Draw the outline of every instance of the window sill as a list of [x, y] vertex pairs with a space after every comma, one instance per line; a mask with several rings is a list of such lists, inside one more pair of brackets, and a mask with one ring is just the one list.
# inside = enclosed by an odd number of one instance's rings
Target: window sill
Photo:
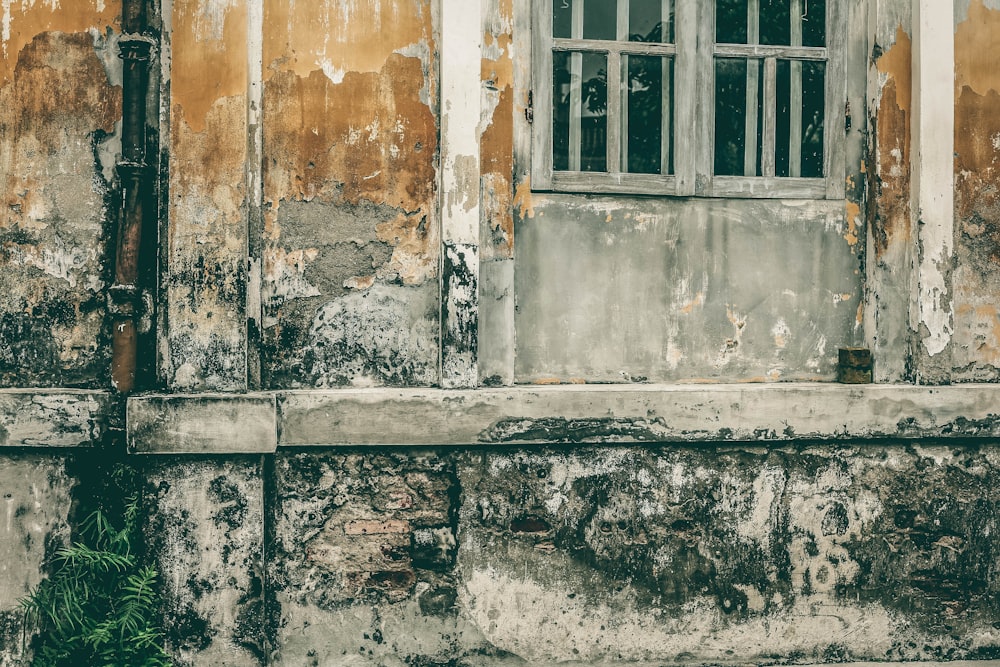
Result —
[[746, 385], [586, 385], [524, 386], [462, 390], [381, 388], [292, 391], [250, 394], [147, 395], [129, 398], [127, 432], [132, 452], [149, 454], [272, 453], [279, 447], [458, 446], [673, 443], [836, 441], [912, 438], [917, 440], [1000, 437], [1000, 384], [975, 384], [938, 387], [903, 385], [845, 385], [818, 383]]

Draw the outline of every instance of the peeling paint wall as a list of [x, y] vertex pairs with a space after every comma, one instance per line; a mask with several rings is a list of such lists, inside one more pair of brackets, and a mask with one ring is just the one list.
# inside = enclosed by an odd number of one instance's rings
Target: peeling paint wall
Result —
[[116, 210], [113, 198], [115, 154], [121, 144], [117, 130], [121, 115], [121, 68], [116, 49], [120, 3], [116, 1], [84, 0], [61, 2], [3, 2], [0, 41], [0, 255], [0, 386], [92, 386], [105, 384], [104, 376], [109, 357], [109, 332], [104, 322], [105, 289], [110, 279], [107, 258]]
[[[660, 382], [762, 382], [836, 379], [837, 348], [860, 345], [864, 341], [865, 171], [863, 146], [866, 122], [862, 114], [852, 114], [852, 126], [843, 137], [849, 162], [832, 167], [847, 180], [846, 199], [809, 201], [564, 195], [532, 191], [530, 180], [518, 180], [515, 190], [514, 280], [516, 345], [515, 380], [521, 383]], [[865, 24], [868, 4], [854, 0], [845, 3], [848, 23], [848, 101], [852, 110], [865, 108], [862, 82], [867, 61]], [[547, 122], [547, 109], [538, 109], [536, 123]], [[527, 99], [529, 90], [523, 86], [514, 97]]]
[[167, 228], [163, 241], [166, 273], [162, 278], [165, 307], [161, 336], [162, 373], [167, 386], [180, 390], [237, 390], [246, 386], [246, 288], [248, 111], [247, 106], [248, 66], [248, 4], [231, 0], [175, 0], [169, 10], [169, 166]]
[[1000, 312], [998, 306], [1000, 255], [1000, 110], [1000, 76], [993, 57], [1000, 49], [1000, 5], [982, 0], [971, 0], [964, 9], [956, 7], [955, 57], [955, 221], [956, 270], [954, 276], [955, 331], [953, 357], [954, 379], [961, 381], [998, 381], [1000, 368]]
[[428, 0], [405, 0], [389, 3], [323, 1], [304, 5], [284, 0], [267, 0], [264, 9], [264, 127], [263, 366], [265, 387], [324, 387], [342, 385], [427, 385], [437, 382], [440, 227], [437, 217], [437, 77], [434, 4]]
[[867, 215], [870, 230], [866, 258], [866, 303], [865, 312], [868, 341], [876, 359], [876, 381], [899, 381], [911, 376], [909, 307], [910, 295], [910, 274], [898, 268], [911, 265], [913, 254], [910, 202], [911, 126], [911, 51], [909, 3], [878, 2], [874, 10], [874, 59], [871, 65], [868, 97], [870, 125], [874, 130], [869, 138], [866, 178], [868, 186]]

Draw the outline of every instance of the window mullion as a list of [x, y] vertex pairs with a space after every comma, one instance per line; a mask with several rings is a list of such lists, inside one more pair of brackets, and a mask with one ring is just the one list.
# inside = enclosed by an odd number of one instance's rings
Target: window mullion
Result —
[[[757, 176], [757, 162], [758, 144], [757, 140], [758, 114], [758, 102], [760, 94], [760, 72], [759, 61], [750, 59], [746, 60], [747, 72], [746, 99], [745, 142], [744, 169], [744, 176]], [[763, 109], [766, 119], [767, 113], [766, 104]]]
[[[671, 170], [671, 161], [672, 139], [670, 130], [673, 117], [671, 111], [672, 83], [671, 79], [672, 65], [676, 60], [663, 58], [661, 62], [661, 80], [662, 84], [661, 91], [661, 145], [660, 170], [662, 174], [669, 174]], [[671, 19], [673, 11], [672, 0], [662, 0], [661, 15], [661, 39], [666, 42], [670, 36], [668, 32], [668, 26], [672, 25]], [[669, 41], [675, 41], [675, 37]]]
[[[628, 97], [630, 84], [629, 73], [629, 55], [621, 53], [614, 63], [609, 53], [608, 70], [608, 118], [607, 125], [609, 134], [608, 143], [608, 172], [628, 172], [628, 152], [629, 102]], [[617, 11], [617, 40], [626, 43], [629, 39], [630, 17], [630, 0], [618, 0]], [[619, 90], [612, 96], [611, 78], [613, 72], [619, 72], [616, 80], [620, 82]], [[612, 114], [612, 98], [618, 103], [618, 116]]]
[[671, 59], [662, 58], [661, 63], [661, 79], [662, 83], [661, 98], [661, 144], [660, 173], [669, 174], [671, 170], [671, 134], [670, 130], [672, 121], [671, 104]]
[[608, 52], [607, 61], [607, 106], [606, 110], [607, 152], [607, 172], [616, 173], [626, 170], [626, 166], [622, 164], [622, 138], [624, 118], [623, 112], [627, 105], [622, 103], [622, 64], [623, 60], [622, 55], [619, 51], [613, 50]]
[[761, 175], [767, 178], [775, 177], [776, 114], [776, 58], [766, 58], [764, 65], [763, 103], [762, 107], [763, 119], [761, 157]]
[[[793, 59], [790, 64], [789, 151], [789, 177], [801, 177], [802, 121], [803, 97], [802, 62]], [[791, 24], [791, 46], [801, 46], [803, 37], [802, 14], [802, 0], [791, 0], [790, 16]]]
[[[682, 194], [708, 194], [711, 190], [712, 163], [715, 150], [715, 139], [712, 127], [715, 103], [714, 94], [714, 27], [715, 4], [713, 0], [698, 0], [694, 2], [678, 3], [676, 32], [678, 45], [678, 67], [674, 74], [677, 81], [696, 81], [696, 86], [676, 86], [679, 93], [676, 97], [678, 101], [674, 151], [678, 181], [684, 188]], [[693, 136], [689, 128], [696, 128]]]
[[582, 137], [582, 92], [583, 54], [579, 52], [571, 52], [569, 57], [570, 61], [570, 97], [569, 120], [569, 171], [581, 171]]

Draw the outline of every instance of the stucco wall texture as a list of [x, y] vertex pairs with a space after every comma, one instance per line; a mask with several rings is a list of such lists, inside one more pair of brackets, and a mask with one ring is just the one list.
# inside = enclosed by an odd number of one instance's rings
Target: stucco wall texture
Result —
[[[848, 25], [846, 60], [845, 197], [831, 200], [637, 197], [541, 192], [531, 187], [531, 15], [529, 2], [478, 0], [482, 30], [461, 43], [480, 72], [479, 117], [460, 118], [442, 92], [450, 64], [438, 0], [148, 0], [155, 46], [147, 102], [156, 213], [148, 234], [152, 336], [144, 385], [177, 394], [209, 392], [215, 401], [259, 391], [252, 403], [280, 408], [274, 393], [396, 388], [442, 389], [452, 322], [477, 322], [461, 353], [481, 385], [834, 382], [838, 347], [871, 347], [877, 382], [1000, 382], [1000, 0], [954, 0], [954, 86], [937, 97], [955, 112], [954, 252], [939, 266], [949, 288], [946, 350], [928, 357], [919, 348], [930, 334], [915, 315], [925, 248], [914, 200], [914, 22], [911, 0], [841, 0]], [[961, 423], [961, 433], [910, 433], [902, 421], [891, 439], [853, 439], [832, 430], [820, 442], [797, 440], [629, 445], [614, 427], [595, 433], [554, 413], [523, 424], [542, 445], [409, 446], [377, 435], [424, 428], [422, 422], [370, 426], [379, 448], [316, 442], [259, 453], [131, 456], [144, 481], [146, 549], [161, 574], [165, 641], [177, 664], [390, 667], [719, 664], [1000, 659], [1000, 449], [995, 424]], [[1, 0], [0, 5], [0, 564], [0, 667], [27, 660], [16, 601], [44, 576], [53, 552], [72, 538], [82, 470], [96, 442], [120, 438], [124, 401], [110, 398], [108, 297], [122, 194], [116, 173], [122, 122], [121, 2], [117, 0]], [[469, 123], [479, 134], [479, 158], [450, 165], [449, 177], [478, 196], [478, 245], [462, 242], [478, 264], [463, 275], [444, 254], [442, 142], [454, 123]], [[58, 399], [38, 398], [45, 389], [83, 391]], [[331, 401], [316, 408], [330, 421], [343, 406]]]

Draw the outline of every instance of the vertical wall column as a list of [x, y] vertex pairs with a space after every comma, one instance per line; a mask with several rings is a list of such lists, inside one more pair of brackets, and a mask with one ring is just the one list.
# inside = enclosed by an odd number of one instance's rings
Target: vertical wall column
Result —
[[951, 340], [954, 324], [951, 277], [953, 262], [954, 214], [954, 55], [953, 2], [949, 0], [913, 0], [913, 30], [912, 71], [913, 75], [911, 168], [912, 174], [912, 212], [916, 246], [916, 276], [911, 303], [911, 328], [916, 334], [914, 360], [917, 382], [933, 384], [950, 382], [951, 371]]
[[463, 3], [441, 0], [441, 183], [440, 196], [442, 235], [441, 358], [441, 386], [447, 388], [473, 387], [478, 384], [480, 177], [481, 179], [480, 143], [482, 23], [480, 2]]
[[253, 201], [247, 176], [248, 152], [255, 136], [248, 125], [249, 83], [247, 44], [261, 41], [250, 38], [250, 2], [229, 3], [210, 0], [174, 0], [169, 11], [170, 28], [169, 194], [163, 281], [164, 315], [160, 340], [163, 376], [167, 387], [181, 391], [204, 390], [242, 391], [247, 387], [247, 272], [248, 210]]

